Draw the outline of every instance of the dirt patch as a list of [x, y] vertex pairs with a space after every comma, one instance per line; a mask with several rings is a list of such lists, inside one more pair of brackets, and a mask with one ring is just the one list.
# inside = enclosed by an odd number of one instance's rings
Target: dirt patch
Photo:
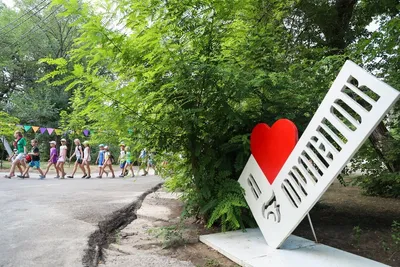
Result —
[[[392, 227], [393, 221], [400, 222], [400, 200], [375, 197], [363, 196], [358, 187], [344, 187], [337, 182], [334, 182], [322, 197], [320, 202], [312, 209], [310, 213], [319, 242], [355, 254], [393, 266], [400, 266], [400, 258], [399, 245], [396, 245], [392, 237], [394, 233]], [[307, 218], [306, 217], [294, 232], [295, 235], [301, 236], [311, 240], [314, 240]]]

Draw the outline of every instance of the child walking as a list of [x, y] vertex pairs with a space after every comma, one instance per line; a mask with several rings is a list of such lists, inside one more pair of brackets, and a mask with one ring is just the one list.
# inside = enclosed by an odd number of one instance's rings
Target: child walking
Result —
[[90, 179], [91, 177], [90, 163], [91, 159], [90, 150], [89, 142], [88, 141], [84, 141], [83, 143], [84, 147], [84, 151], [83, 162], [82, 161], [83, 168], [87, 167], [87, 171], [88, 177], [87, 175], [86, 179]]
[[54, 166], [56, 170], [57, 176], [54, 178], [60, 178], [59, 173], [59, 171], [56, 165], [57, 163], [57, 154], [56, 143], [55, 141], [51, 141], [50, 144], [50, 159], [49, 159], [47, 168], [44, 174], [44, 176], [46, 176], [51, 166], [54, 165]]
[[125, 172], [126, 156], [125, 149], [125, 145], [124, 143], [120, 143], [120, 155], [118, 159], [120, 164], [121, 174], [120, 173], [119, 177], [124, 177], [125, 175], [124, 170]]
[[44, 173], [43, 172], [40, 168], [40, 154], [38, 146], [38, 142], [36, 139], [32, 139], [31, 142], [32, 149], [30, 153], [29, 154], [31, 157], [31, 163], [30, 161], [26, 169], [22, 175], [17, 176], [24, 179], [28, 174], [31, 167], [35, 168], [39, 171], [40, 175], [40, 178], [38, 179], [44, 179], [45, 177]]
[[67, 152], [66, 139], [61, 139], [61, 143], [59, 157], [57, 161], [56, 168], [59, 172], [57, 173], [61, 173], [61, 179], [65, 179], [65, 175], [66, 175], [64, 168], [64, 165], [67, 158]]
[[72, 174], [67, 176], [67, 178], [74, 178], [74, 174], [76, 173], [78, 166], [79, 166], [81, 170], [82, 170], [84, 175], [80, 178], [86, 178], [87, 176], [86, 171], [83, 166], [82, 164], [83, 162], [83, 153], [84, 153], [79, 139], [75, 139], [74, 141], [75, 145], [75, 150], [71, 157], [68, 159], [71, 160], [75, 155], [76, 159], [75, 164], [74, 163], [74, 168]]
[[[18, 155], [18, 150], [16, 149], [13, 150], [13, 155], [9, 158], [8, 159], [12, 164], [17, 157]], [[17, 165], [16, 165], [19, 170], [21, 175], [23, 174], [24, 170], [23, 168], [22, 170], [21, 164]]]
[[10, 179], [15, 176], [15, 170], [16, 166], [21, 171], [21, 175], [23, 174], [21, 166], [25, 168], [25, 155], [27, 151], [26, 144], [26, 140], [23, 136], [21, 131], [15, 131], [14, 136], [16, 139], [14, 142], [14, 146], [17, 150], [17, 155], [12, 162], [12, 166], [11, 166], [9, 174], [4, 176], [6, 178]]
[[105, 149], [104, 162], [104, 168], [103, 166], [104, 172], [106, 167], [110, 167], [109, 168], [111, 172], [112, 176], [111, 178], [115, 178], [114, 169], [113, 171], [112, 164], [112, 156], [108, 146], [105, 146], [104, 149]]
[[123, 175], [124, 173], [126, 177], [128, 173], [125, 172], [128, 171], [128, 168], [131, 172], [131, 177], [135, 177], [133, 167], [132, 155], [130, 151], [130, 147], [128, 146], [127, 145], [125, 149], [126, 155], [126, 163], [123, 170]]
[[146, 168], [145, 173], [141, 176], [145, 176], [149, 173], [150, 167], [153, 168], [155, 176], [156, 174], [157, 176], [157, 170], [156, 170], [154, 158], [155, 152], [151, 152], [148, 154], [147, 165], [147, 170]]
[[147, 149], [145, 148], [141, 150], [139, 157], [138, 164], [139, 165], [138, 172], [138, 176], [140, 171], [142, 168], [144, 172], [144, 176], [148, 174], [146, 173], [147, 161], [146, 162], [147, 155]]
[[95, 178], [102, 178], [103, 171], [104, 165], [104, 154], [105, 156], [104, 144], [100, 144], [99, 146], [99, 150], [98, 155], [96, 160], [96, 164], [98, 164], [99, 171], [99, 175]]

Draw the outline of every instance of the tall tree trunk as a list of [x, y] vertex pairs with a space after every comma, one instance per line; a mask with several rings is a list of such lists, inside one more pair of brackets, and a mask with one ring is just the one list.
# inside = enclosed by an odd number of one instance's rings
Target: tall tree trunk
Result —
[[400, 158], [392, 159], [388, 157], [389, 152], [391, 148], [391, 143], [396, 142], [396, 141], [390, 134], [383, 122], [380, 122], [376, 129], [372, 133], [369, 138], [374, 149], [389, 171], [393, 173], [400, 171]]
[[[326, 3], [328, 12], [324, 14], [318, 14], [316, 10], [316, 3], [312, 0], [301, 0], [299, 6], [307, 15], [321, 30], [325, 36], [326, 40], [326, 45], [331, 49], [329, 53], [331, 55], [342, 54], [351, 41], [347, 39], [348, 33], [350, 29], [350, 24], [355, 6], [359, 0], [337, 0], [333, 3]], [[372, 133], [369, 138], [370, 141], [377, 154], [390, 172], [400, 172], [400, 154], [394, 159], [390, 152], [392, 144], [396, 141], [391, 135], [383, 122], [380, 122], [376, 129]]]

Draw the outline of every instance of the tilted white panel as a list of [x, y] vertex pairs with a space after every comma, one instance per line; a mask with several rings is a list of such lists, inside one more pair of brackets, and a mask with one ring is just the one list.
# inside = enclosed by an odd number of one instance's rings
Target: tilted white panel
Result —
[[239, 182], [245, 190], [245, 197], [268, 245], [277, 249], [293, 231], [319, 199], [372, 132], [399, 97], [399, 92], [376, 78], [352, 62], [347, 60], [311, 121], [271, 186], [252, 155], [240, 177]]

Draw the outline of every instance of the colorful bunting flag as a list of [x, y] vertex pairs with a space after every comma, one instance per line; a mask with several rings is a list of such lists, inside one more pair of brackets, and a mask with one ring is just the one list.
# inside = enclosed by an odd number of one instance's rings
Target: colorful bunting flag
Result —
[[28, 125], [24, 125], [23, 127], [26, 132], [30, 130], [32, 127]]
[[[89, 136], [90, 134], [94, 134], [96, 133], [100, 135], [101, 134], [107, 132], [103, 130], [88, 130], [90, 129], [79, 130], [73, 131], [75, 130], [68, 130], [64, 132], [60, 129], [41, 127], [37, 126], [23, 125], [16, 125], [16, 127], [24, 129], [27, 133], [31, 128], [36, 134], [40, 129], [40, 133], [43, 134], [47, 131], [50, 136], [53, 132], [57, 135], [63, 135], [72, 134], [76, 133], [83, 132], [84, 136]], [[127, 131], [130, 135], [134, 133], [136, 129], [130, 128]], [[13, 124], [12, 124], [10, 125], [15, 125]]]

